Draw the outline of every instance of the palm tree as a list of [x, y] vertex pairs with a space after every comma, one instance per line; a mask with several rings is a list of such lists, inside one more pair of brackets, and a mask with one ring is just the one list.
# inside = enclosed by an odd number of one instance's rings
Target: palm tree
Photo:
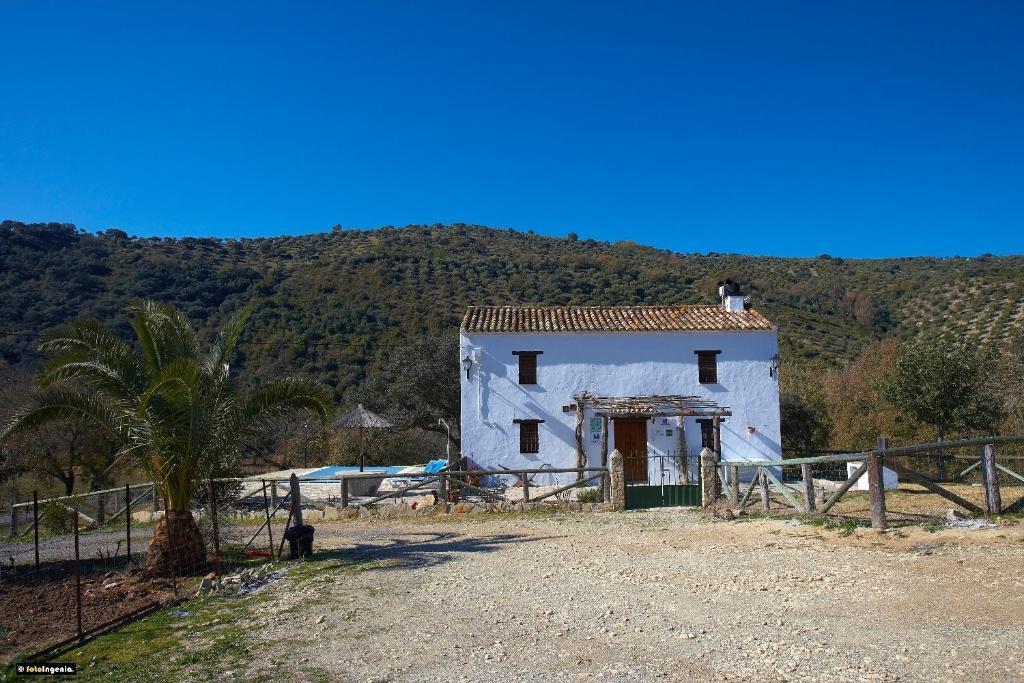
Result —
[[79, 323], [45, 336], [39, 350], [53, 354], [38, 378], [44, 389], [35, 401], [14, 415], [0, 431], [0, 440], [45, 424], [60, 421], [88, 421], [105, 428], [119, 449], [118, 457], [143, 468], [152, 478], [166, 503], [166, 513], [158, 522], [144, 563], [147, 574], [165, 576], [201, 566], [207, 560], [204, 539], [191, 513], [192, 498], [205, 478], [217, 472], [236, 455], [243, 437], [268, 419], [303, 410], [314, 411], [324, 419], [330, 410], [329, 392], [318, 383], [292, 378], [273, 380], [245, 394], [235, 392], [230, 380], [228, 362], [251, 311], [247, 308], [233, 318], [206, 353], [201, 353], [194, 329], [182, 312], [170, 305], [146, 302], [130, 308], [137, 345], [131, 344], [96, 323]]

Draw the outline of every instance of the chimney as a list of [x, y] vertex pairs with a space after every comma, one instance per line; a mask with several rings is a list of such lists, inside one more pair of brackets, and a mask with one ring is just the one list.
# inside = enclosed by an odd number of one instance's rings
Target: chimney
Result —
[[718, 292], [724, 308], [727, 312], [742, 312], [748, 308], [748, 300], [742, 293], [738, 283], [727, 279], [719, 285]]

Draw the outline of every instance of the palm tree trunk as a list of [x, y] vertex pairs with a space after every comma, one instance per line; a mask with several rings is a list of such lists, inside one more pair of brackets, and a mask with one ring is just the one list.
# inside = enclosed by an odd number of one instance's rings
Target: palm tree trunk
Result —
[[177, 510], [167, 509], [158, 522], [144, 560], [144, 574], [148, 576], [166, 577], [183, 575], [195, 572], [207, 566], [206, 546], [202, 533], [190, 510]]

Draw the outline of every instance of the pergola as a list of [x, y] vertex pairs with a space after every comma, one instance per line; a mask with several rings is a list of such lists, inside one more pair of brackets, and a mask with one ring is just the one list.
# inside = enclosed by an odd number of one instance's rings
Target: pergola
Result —
[[[655, 417], [711, 417], [714, 436], [714, 451], [721, 454], [721, 418], [731, 416], [731, 411], [728, 407], [719, 405], [713, 400], [687, 395], [657, 395], [618, 397], [596, 395], [584, 390], [573, 397], [575, 404], [564, 408], [567, 412], [575, 409], [577, 419], [575, 432], [578, 467], [587, 467], [583, 441], [583, 428], [586, 410], [590, 408], [601, 421], [601, 465], [608, 466], [608, 419], [635, 417], [647, 419]], [[685, 431], [682, 425], [679, 431], [680, 454], [685, 451]]]

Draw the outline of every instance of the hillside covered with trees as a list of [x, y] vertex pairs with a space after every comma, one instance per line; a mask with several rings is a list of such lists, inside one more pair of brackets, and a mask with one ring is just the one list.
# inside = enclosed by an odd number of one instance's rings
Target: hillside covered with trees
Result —
[[[1024, 430], [1019, 398], [1024, 382], [1024, 257], [852, 260], [824, 256], [808, 259], [674, 253], [625, 242], [613, 244], [462, 225], [346, 230], [292, 237], [241, 240], [132, 238], [118, 229], [91, 235], [67, 225], [0, 222], [0, 414], [5, 418], [41, 393], [36, 376], [43, 360], [37, 348], [44, 334], [75, 321], [96, 321], [122, 339], [134, 338], [128, 319], [132, 303], [146, 300], [175, 305], [198, 330], [200, 341], [208, 344], [238, 311], [251, 307], [251, 315], [229, 364], [232, 380], [249, 389], [287, 375], [325, 384], [335, 405], [364, 404], [388, 416], [398, 429], [375, 435], [371, 461], [390, 464], [422, 462], [428, 455], [459, 448], [457, 330], [464, 307], [470, 304], [630, 304], [715, 303], [718, 281], [734, 278], [780, 329], [783, 445], [793, 453], [828, 448], [861, 449], [882, 433], [902, 444], [981, 432]], [[128, 474], [107, 434], [87, 424], [70, 421], [28, 434], [0, 450], [0, 482], [17, 498], [18, 477], [29, 472], [61, 493], [107, 486]], [[317, 420], [278, 419], [242, 444], [243, 466], [270, 469], [355, 462], [357, 443], [348, 431], [326, 428]]]
[[134, 238], [115, 228], [92, 235], [67, 224], [25, 224], [7, 220], [0, 224], [0, 356], [10, 368], [34, 369], [40, 360], [33, 349], [44, 331], [80, 319], [102, 320], [127, 333], [126, 303], [146, 298], [178, 305], [208, 335], [248, 302], [256, 304], [252, 321], [240, 345], [240, 363], [261, 377], [302, 373], [325, 382], [340, 398], [382, 364], [392, 350], [424, 337], [455, 334], [464, 307], [470, 304], [659, 304], [715, 302], [715, 284], [727, 277], [740, 281], [755, 304], [779, 326], [783, 360], [836, 366], [855, 357], [868, 343], [886, 336], [913, 337], [924, 331], [959, 339], [999, 342], [1024, 323], [1024, 257], [847, 259], [825, 256], [807, 259], [714, 254], [681, 254], [628, 242], [609, 243], [575, 238], [554, 238], [470, 225], [387, 227], [371, 231], [341, 230], [290, 237], [230, 240], [207, 238]]

